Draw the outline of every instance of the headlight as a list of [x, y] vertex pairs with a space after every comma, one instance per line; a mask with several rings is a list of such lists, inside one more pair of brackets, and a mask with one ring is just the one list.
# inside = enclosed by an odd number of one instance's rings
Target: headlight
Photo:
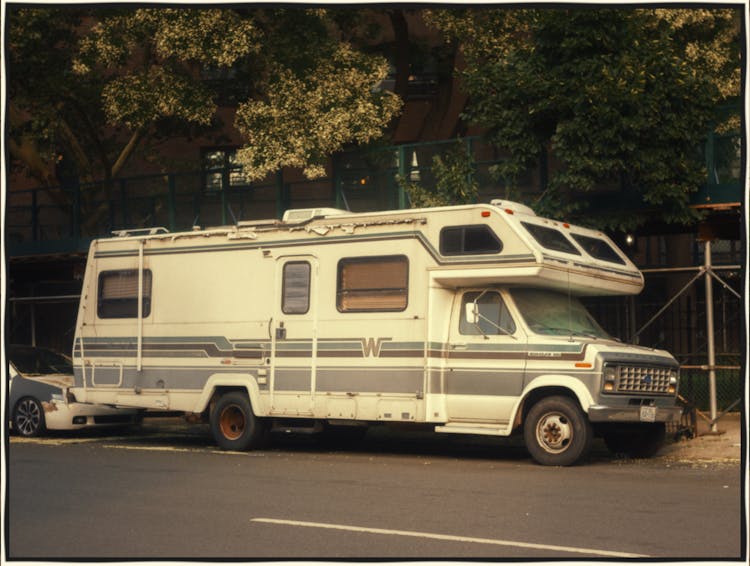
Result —
[[670, 372], [668, 389], [668, 393], [673, 394], [677, 393], [677, 389], [679, 382], [679, 370], [675, 369]]
[[605, 366], [603, 370], [603, 377], [602, 375], [603, 382], [602, 387], [604, 391], [611, 392], [615, 390], [615, 384], [618, 374], [616, 366]]

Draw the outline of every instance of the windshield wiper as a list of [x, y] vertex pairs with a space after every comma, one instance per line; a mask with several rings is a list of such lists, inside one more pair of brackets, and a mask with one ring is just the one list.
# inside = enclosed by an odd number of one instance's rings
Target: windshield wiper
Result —
[[[582, 336], [594, 339], [604, 338], [592, 333], [579, 330], [574, 330], [569, 328], [557, 327], [552, 327], [538, 324], [530, 326], [530, 328], [537, 333], [546, 334], [554, 333], [556, 335], [573, 335]], [[545, 331], [551, 331], [549, 332], [543, 332]]]

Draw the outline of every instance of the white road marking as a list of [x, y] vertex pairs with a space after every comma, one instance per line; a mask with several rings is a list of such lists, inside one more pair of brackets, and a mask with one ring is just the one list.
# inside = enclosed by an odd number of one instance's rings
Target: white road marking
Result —
[[168, 452], [180, 452], [203, 453], [219, 454], [224, 455], [250, 457], [263, 457], [264, 454], [256, 452], [250, 452], [223, 450], [207, 450], [204, 448], [186, 448], [167, 446], [143, 446], [119, 444], [104, 444], [102, 448], [139, 451]]
[[433, 539], [446, 541], [507, 546], [539, 550], [544, 550], [621, 558], [649, 558], [645, 555], [605, 550], [531, 543], [514, 541], [440, 534], [423, 532], [373, 528], [334, 524], [265, 518], [252, 518], [251, 522], [267, 523], [290, 526], [307, 527], [365, 533]]
[[60, 446], [74, 444], [79, 444], [99, 442], [103, 439], [99, 438], [42, 438], [34, 437], [30, 438], [26, 437], [19, 437], [13, 436], [9, 438], [11, 444], [32, 444], [56, 446]]

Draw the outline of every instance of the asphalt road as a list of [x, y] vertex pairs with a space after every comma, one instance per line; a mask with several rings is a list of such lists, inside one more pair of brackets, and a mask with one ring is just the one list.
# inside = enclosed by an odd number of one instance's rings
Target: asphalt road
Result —
[[658, 460], [617, 460], [597, 449], [588, 464], [568, 469], [536, 466], [522, 448], [490, 438], [469, 438], [421, 433], [371, 432], [358, 446], [325, 446], [309, 438], [281, 437], [267, 450], [245, 453], [218, 452], [202, 427], [171, 430], [146, 426], [142, 432], [120, 436], [98, 433], [82, 433], [32, 441], [12, 438], [8, 450], [6, 550], [10, 559], [193, 559], [197, 558], [306, 559], [564, 558], [568, 559], [689, 558], [738, 558], [741, 554], [741, 472], [738, 464], [676, 464]]

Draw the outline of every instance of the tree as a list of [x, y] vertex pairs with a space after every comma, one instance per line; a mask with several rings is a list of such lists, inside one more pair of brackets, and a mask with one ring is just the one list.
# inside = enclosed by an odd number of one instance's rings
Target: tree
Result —
[[378, 136], [401, 106], [397, 96], [373, 88], [386, 76], [386, 60], [359, 52], [345, 39], [347, 32], [338, 25], [347, 18], [324, 9], [176, 8], [135, 9], [118, 7], [69, 9], [45, 8], [8, 8], [9, 97], [11, 101], [11, 153], [46, 185], [57, 184], [49, 172], [60, 155], [73, 161], [80, 176], [104, 179], [104, 188], [119, 174], [134, 152], [148, 141], [187, 128], [210, 128], [215, 118], [217, 92], [203, 76], [217, 70], [231, 70], [243, 83], [245, 98], [238, 106], [236, 126], [247, 142], [239, 155], [248, 179], [257, 179], [284, 166], [299, 166], [310, 176], [320, 175], [327, 156], [348, 144], [365, 142]]
[[[462, 46], [467, 63], [463, 76], [469, 99], [464, 118], [486, 128], [488, 138], [508, 156], [495, 170], [496, 176], [512, 183], [529, 168], [555, 160], [558, 166], [542, 171], [543, 185], [535, 207], [541, 213], [555, 217], [568, 216], [584, 207], [586, 193], [605, 188], [607, 201], [617, 204], [595, 219], [602, 227], [631, 228], [645, 221], [640, 201], [660, 210], [661, 217], [670, 222], [690, 222], [696, 215], [689, 207], [689, 195], [705, 181], [706, 174], [699, 150], [712, 123], [717, 105], [730, 95], [738, 93], [739, 75], [738, 10], [702, 10], [702, 15], [689, 10], [598, 9], [474, 9], [430, 12], [429, 21]], [[625, 211], [621, 206], [636, 203]]]
[[478, 195], [478, 185], [474, 176], [475, 172], [465, 145], [460, 139], [448, 147], [443, 153], [434, 155], [432, 159], [432, 172], [434, 179], [434, 186], [425, 187], [422, 183], [398, 175], [397, 182], [408, 195], [412, 208], [419, 208], [458, 204], [466, 204], [475, 202]]

